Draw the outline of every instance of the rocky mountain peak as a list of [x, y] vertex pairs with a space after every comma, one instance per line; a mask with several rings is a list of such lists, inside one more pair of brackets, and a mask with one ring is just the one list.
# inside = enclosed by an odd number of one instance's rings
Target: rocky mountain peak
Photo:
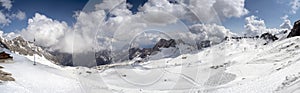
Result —
[[163, 48], [176, 47], [176, 41], [173, 39], [168, 40], [164, 39], [160, 39], [159, 42], [157, 42], [155, 46], [154, 45], [153, 50], [158, 51], [159, 51], [159, 48]]
[[45, 58], [54, 62], [57, 62], [57, 58], [53, 56], [46, 51], [41, 48], [42, 47], [37, 46], [32, 42], [27, 41], [23, 38], [20, 36], [17, 37], [10, 40], [5, 39], [0, 37], [0, 43], [2, 48], [5, 48], [15, 53], [17, 53], [21, 55], [26, 55], [33, 56], [34, 54], [38, 54], [37, 55], [45, 57]]
[[295, 22], [293, 28], [292, 27], [291, 31], [287, 37], [288, 38], [296, 36], [300, 36], [300, 20], [299, 20]]
[[165, 48], [176, 47], [177, 44], [175, 40], [173, 39], [168, 40], [164, 39], [160, 39], [155, 45], [154, 47], [150, 48], [133, 48], [129, 49], [129, 59], [131, 60], [136, 57], [145, 58], [150, 55], [154, 54], [155, 52], [160, 51], [160, 48]]

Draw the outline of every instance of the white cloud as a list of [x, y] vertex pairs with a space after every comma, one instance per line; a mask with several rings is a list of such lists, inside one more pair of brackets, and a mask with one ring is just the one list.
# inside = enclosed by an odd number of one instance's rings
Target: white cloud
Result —
[[[93, 11], [84, 11], [76, 12], [75, 16], [77, 21], [71, 28], [64, 22], [57, 21], [37, 13], [34, 17], [28, 20], [28, 28], [21, 30], [21, 35], [28, 40], [33, 40], [34, 35], [36, 38], [37, 44], [46, 47], [63, 52], [71, 53], [74, 52], [80, 52], [91, 51], [96, 47], [98, 49], [107, 49], [111, 44], [111, 42], [122, 41], [121, 39], [126, 39], [134, 37], [133, 33], [137, 33], [152, 27], [162, 28], [170, 24], [174, 24], [183, 19], [191, 19], [188, 21], [194, 21], [195, 17], [195, 14], [202, 18], [201, 22], [205, 21], [208, 23], [214, 22], [220, 18], [240, 17], [248, 13], [248, 10], [244, 8], [244, 0], [230, 0], [225, 2], [225, 0], [186, 0], [189, 2], [182, 1], [183, 5], [175, 4], [171, 3], [167, 0], [149, 0], [144, 6], [139, 8], [139, 13], [133, 14], [125, 7], [129, 6], [125, 3], [120, 3], [125, 0], [103, 0], [102, 4], [96, 4]], [[213, 23], [211, 24], [197, 24], [190, 27], [193, 33], [189, 35], [198, 39], [204, 39], [211, 40], [214, 42], [219, 42], [227, 36], [232, 34], [229, 29], [227, 29], [223, 26]], [[112, 10], [110, 14], [115, 16], [108, 19], [105, 19], [107, 12], [103, 10]], [[174, 28], [169, 30], [178, 30]], [[167, 29], [159, 29], [163, 31]]]
[[15, 38], [19, 36], [20, 36], [20, 34], [12, 32], [8, 33], [4, 33], [2, 36], [6, 39], [10, 40]]
[[[0, 24], [3, 26], [1, 27], [9, 25], [12, 21], [11, 20], [15, 18], [20, 19], [18, 20], [22, 20], [25, 19], [26, 15], [25, 12], [19, 11], [15, 14], [11, 14], [10, 11], [8, 12], [0, 11]], [[4, 6], [4, 9], [2, 10], [10, 10], [12, 6], [12, 0], [0, 0], [0, 3], [3, 8]]]
[[12, 20], [16, 19], [20, 20], [24, 20], [26, 17], [26, 16], [25, 12], [19, 11], [17, 13], [13, 14], [5, 13], [2, 11], [0, 11], [0, 24], [3, 26], [8, 26], [12, 21]]
[[16, 18], [19, 20], [24, 20], [26, 17], [26, 13], [22, 11], [18, 11], [16, 14], [12, 14], [11, 17]]
[[155, 11], [160, 12], [158, 11], [168, 13], [173, 15], [177, 17], [179, 17], [183, 16], [186, 12], [186, 11], [183, 6], [176, 4], [172, 4], [168, 2], [170, 1], [166, 0], [149, 0], [147, 3], [146, 2], [142, 8], [141, 6], [139, 10], [142, 12], [144, 12]]
[[20, 34], [13, 32], [5, 33], [2, 31], [0, 31], [0, 37], [5, 38], [5, 39], [10, 40], [15, 38], [19, 36], [20, 36]]
[[227, 35], [229, 37], [235, 35], [234, 33], [230, 32], [230, 30], [225, 28], [226, 27], [214, 24], [195, 24], [190, 27], [191, 32], [195, 34], [197, 34], [197, 40], [202, 40], [200, 41], [208, 40], [212, 41], [213, 43], [217, 43], [221, 42]]
[[125, 0], [102, 0], [102, 3], [96, 4], [95, 6], [96, 10], [110, 10], [114, 8], [120, 4], [120, 2], [125, 2]]
[[60, 22], [56, 20], [51, 19], [45, 16], [38, 13], [36, 13], [34, 17], [28, 20], [28, 26], [27, 28], [22, 30], [20, 33], [26, 40], [33, 41], [34, 37], [36, 40], [36, 44], [41, 46], [54, 48], [55, 47], [56, 47], [58, 42], [60, 42], [60, 40], [69, 29], [69, 28], [66, 22]]
[[223, 16], [227, 18], [236, 17], [240, 17], [244, 15], [248, 14], [249, 11], [245, 8], [245, 0], [216, 0], [216, 2], [213, 6], [214, 8], [221, 17]]
[[281, 29], [275, 28], [267, 28], [265, 24], [264, 20], [260, 19], [256, 16], [253, 15], [245, 18], [245, 23], [244, 28], [246, 29], [246, 33], [244, 33], [248, 35], [246, 36], [255, 36], [259, 35], [259, 36], [264, 33], [278, 34], [279, 33], [286, 29], [285, 27], [285, 29], [279, 28]]
[[[138, 33], [142, 31], [147, 27], [156, 26], [163, 26], [167, 24], [175, 23], [177, 19], [174, 17], [168, 14], [163, 11], [148, 10], [143, 12], [138, 12], [137, 14], [133, 15], [130, 10], [127, 9], [128, 4], [124, 3], [121, 3], [124, 0], [119, 0], [120, 4], [116, 3], [117, 1], [115, 0], [113, 4], [111, 5], [118, 5], [120, 6], [114, 8], [110, 13], [110, 14], [115, 16], [107, 19], [104, 25], [103, 21], [105, 16], [106, 16], [104, 10], [100, 10], [103, 9], [108, 9], [113, 8], [106, 5], [112, 4], [107, 1], [102, 1], [106, 3], [104, 4], [96, 4], [96, 8], [95, 11], [89, 12], [83, 12], [77, 13], [77, 22], [74, 26], [74, 30], [77, 34], [74, 36], [81, 38], [80, 40], [74, 40], [79, 41], [83, 40], [85, 44], [82, 46], [76, 46], [76, 48], [73, 52], [77, 51], [77, 47], [79, 52], [85, 51], [89, 51], [89, 50], [94, 48], [95, 44], [96, 43], [92, 41], [97, 37], [98, 43], [97, 49], [106, 49], [110, 46], [112, 41], [115, 42], [121, 40], [128, 40], [128, 38], [132, 38], [135, 34], [133, 33]], [[97, 32], [101, 27], [101, 33]], [[128, 34], [128, 32], [132, 33], [133, 34]], [[116, 37], [113, 39], [111, 38]]]
[[291, 21], [288, 19], [288, 15], [286, 15], [281, 18], [284, 22], [280, 25], [281, 30], [282, 29], [292, 29]]
[[5, 14], [4, 13], [0, 11], [0, 24], [2, 24], [4, 26], [9, 24], [10, 22], [11, 24], [11, 20], [7, 18]]
[[12, 1], [10, 0], [0, 0], [1, 5], [5, 8], [7, 9], [11, 9], [12, 5]]
[[259, 18], [253, 15], [252, 16], [246, 17], [245, 20], [245, 26], [244, 26], [246, 30], [246, 34], [252, 36], [259, 35], [263, 33], [264, 33], [264, 32], [266, 28], [264, 20], [258, 19]]
[[245, 1], [243, 0], [185, 0], [177, 1], [181, 3], [179, 4], [175, 4], [171, 3], [170, 4], [168, 0], [149, 0], [144, 6], [139, 9], [141, 12], [154, 11], [161, 11], [175, 16], [176, 17], [183, 19], [196, 20], [198, 19], [204, 23], [221, 23], [222, 19], [230, 18], [235, 17], [240, 17], [245, 15], [248, 14], [248, 10], [244, 7]]
[[[74, 26], [72, 30], [75, 31], [70, 35], [73, 35], [73, 39], [71, 38], [72, 36], [67, 36], [65, 39], [65, 41], [72, 42], [74, 39], [74, 43], [75, 42], [79, 44], [75, 46], [77, 47], [74, 47], [72, 52], [79, 52], [90, 51], [94, 49], [95, 44], [94, 40], [98, 30], [100, 30], [100, 27], [102, 23], [105, 16], [105, 12], [102, 10], [95, 10], [97, 11], [89, 12], [82, 12], [78, 13], [76, 17], [77, 21], [77, 22]], [[64, 51], [71, 52], [70, 50], [62, 50]], [[68, 47], [73, 47], [73, 45], [68, 45]], [[68, 40], [69, 39], [71, 40]]]
[[290, 2], [291, 8], [291, 12], [294, 14], [296, 14], [300, 6], [300, 1], [298, 0], [293, 0]]

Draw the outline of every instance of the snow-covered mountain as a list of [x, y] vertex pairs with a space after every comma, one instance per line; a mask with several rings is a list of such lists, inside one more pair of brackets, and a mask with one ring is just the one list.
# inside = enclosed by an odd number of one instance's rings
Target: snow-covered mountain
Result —
[[[8, 39], [4, 37], [0, 37], [0, 47], [4, 49], [7, 49], [14, 53], [26, 56], [33, 56], [34, 54], [44, 58], [56, 64], [66, 66], [73, 66], [72, 58], [72, 54], [68, 53], [65, 53], [57, 51], [53, 51], [45, 47], [38, 46], [36, 45], [32, 42], [24, 40], [21, 36], [16, 36], [18, 37]], [[109, 64], [110, 62], [109, 51], [107, 50], [104, 50], [96, 52], [95, 57], [97, 61], [97, 65]]]
[[[300, 69], [297, 68], [300, 66], [300, 37], [295, 34], [289, 38], [285, 38], [288, 33], [284, 33], [278, 38], [271, 34], [267, 34], [257, 37], [228, 37], [220, 43], [211, 46], [206, 45], [207, 41], [199, 45], [205, 47], [193, 53], [188, 53], [170, 57], [142, 61], [138, 58], [134, 58], [120, 63], [106, 64], [90, 68], [84, 67], [76, 67], [58, 66], [46, 57], [48, 55], [54, 57], [40, 47], [36, 53], [31, 49], [35, 46], [31, 43], [23, 40], [19, 37], [11, 40], [1, 39], [2, 50], [11, 54], [14, 58], [13, 63], [0, 63], [4, 67], [3, 71], [11, 73], [15, 81], [4, 82], [0, 83], [0, 93], [9, 93], [13, 92], [22, 93], [66, 93], [70, 92], [79, 93], [97, 93], [101, 92], [108, 93], [183, 93], [187, 92], [196, 93], [299, 93]], [[33, 59], [32, 55], [36, 55], [36, 60], [38, 63], [36, 66], [32, 65]], [[166, 46], [159, 50], [164, 53], [170, 53]], [[156, 54], [147, 56], [155, 58], [160, 52]], [[173, 44], [168, 42], [171, 47]], [[108, 55], [110, 52], [104, 52]]]
[[42, 48], [38, 46], [37, 46], [33, 44], [35, 43], [24, 40], [21, 36], [17, 36], [19, 37], [16, 37], [12, 39], [7, 39], [4, 37], [0, 37], [0, 45], [2, 49], [7, 49], [14, 53], [26, 56], [30, 56], [37, 55], [41, 57], [45, 57], [46, 59], [50, 60], [54, 63], [59, 64], [56, 62], [58, 62], [57, 58]]
[[[101, 90], [107, 90], [115, 92], [124, 92], [128, 93], [139, 92], [156, 92], [154, 93], [163, 92], [185, 92], [216, 93], [272, 93], [276, 92], [283, 93], [297, 93], [299, 73], [300, 71], [296, 68], [300, 65], [298, 56], [299, 52], [300, 37], [294, 37], [266, 44], [264, 39], [243, 38], [245, 39], [230, 39], [222, 43], [203, 50], [195, 54], [187, 54], [181, 55], [175, 58], [168, 58], [157, 60], [152, 60], [147, 62], [137, 63], [135, 61], [131, 61], [123, 63], [100, 66], [98, 68], [101, 72], [99, 76], [102, 77], [101, 82], [103, 89]], [[141, 74], [146, 73], [148, 74]]]

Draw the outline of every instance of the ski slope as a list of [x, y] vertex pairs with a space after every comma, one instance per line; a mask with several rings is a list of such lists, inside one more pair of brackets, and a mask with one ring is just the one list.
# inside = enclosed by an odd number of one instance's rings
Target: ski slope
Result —
[[193, 93], [299, 93], [300, 77], [300, 37], [294, 37], [277, 41], [264, 45], [265, 40], [255, 39], [229, 40], [217, 45], [205, 49], [193, 54], [184, 54], [174, 58], [167, 58], [138, 63], [138, 62], [131, 61], [100, 66], [92, 68], [78, 67], [60, 67], [41, 57], [36, 58], [39, 64], [35, 66], [32, 65], [33, 61], [31, 56], [21, 56], [17, 54], [12, 54], [14, 57], [14, 63], [0, 63], [0, 65], [5, 67], [4, 71], [12, 73], [12, 75], [17, 80], [13, 82], [6, 82], [0, 85], [0, 93], [67, 93], [71, 92], [76, 93], [159, 93], [184, 93], [188, 92]]
[[31, 61], [25, 57], [16, 54], [12, 54], [14, 58], [14, 63], [1, 63], [0, 65], [6, 67], [2, 70], [9, 72], [13, 74], [13, 77], [17, 80], [14, 82], [4, 82], [6, 83], [0, 85], [0, 93], [65, 93], [69, 92], [78, 93], [82, 93], [81, 91], [81, 87], [75, 76], [72, 75], [65, 71], [63, 71], [57, 68], [50, 67], [46, 65], [39, 63], [35, 66], [33, 66], [33, 61]]

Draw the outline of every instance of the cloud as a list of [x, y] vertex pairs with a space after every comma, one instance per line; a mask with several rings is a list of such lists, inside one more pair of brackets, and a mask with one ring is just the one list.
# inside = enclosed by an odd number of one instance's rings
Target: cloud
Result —
[[209, 40], [213, 42], [214, 43], [219, 43], [227, 36], [229, 37], [232, 36], [236, 35], [233, 33], [228, 29], [227, 29], [223, 26], [218, 25], [214, 24], [196, 24], [191, 26], [190, 27], [190, 31], [193, 33], [197, 35], [197, 40], [203, 41], [205, 40]]
[[19, 20], [24, 20], [26, 17], [26, 13], [22, 11], [18, 11], [16, 14], [12, 14], [11, 17], [13, 18], [17, 18]]
[[36, 44], [41, 46], [55, 48], [60, 40], [69, 29], [69, 28], [66, 22], [62, 21], [62, 22], [55, 20], [49, 18], [44, 15], [37, 13], [36, 13], [33, 18], [29, 19], [28, 20], [28, 24], [27, 28], [22, 30], [20, 33], [26, 40], [33, 41], [34, 37], [36, 40]]
[[291, 10], [292, 14], [296, 14], [300, 6], [300, 4], [299, 0], [293, 0], [290, 2], [291, 8]]
[[267, 28], [265, 24], [264, 20], [260, 19], [256, 16], [253, 15], [245, 18], [245, 23], [244, 27], [246, 30], [245, 34], [247, 34], [247, 36], [253, 36], [262, 35], [260, 34], [266, 33], [277, 34], [285, 30], [286, 30], [286, 26], [290, 25], [290, 24], [289, 20], [283, 20], [285, 21], [282, 26], [283, 27], [279, 29], [277, 28]]
[[11, 23], [11, 20], [7, 18], [7, 17], [4, 13], [0, 11], [0, 24], [2, 24], [4, 26], [9, 25], [7, 24]]
[[[12, 22], [11, 20], [15, 18], [20, 19], [18, 20], [22, 20], [25, 19], [26, 15], [25, 12], [19, 11], [15, 14], [11, 14], [10, 11], [10, 10], [12, 6], [12, 0], [0, 0], [0, 3], [2, 7], [3, 7], [5, 8], [0, 11], [0, 24], [3, 26], [1, 27], [6, 26], [7, 26]], [[3, 10], [9, 10], [8, 12], [4, 12]]]
[[169, 1], [167, 0], [149, 0], [149, 1], [145, 3], [143, 7], [140, 7], [139, 11], [142, 12], [157, 11], [168, 13], [173, 15], [177, 17], [181, 17], [182, 16], [186, 13], [186, 9], [181, 5], [169, 3]]
[[291, 21], [288, 19], [288, 15], [286, 15], [281, 18], [284, 22], [280, 25], [281, 30], [282, 29], [292, 29]]
[[2, 24], [2, 26], [8, 26], [12, 21], [12, 20], [16, 19], [20, 20], [24, 20], [26, 17], [26, 13], [22, 11], [18, 11], [17, 13], [9, 14], [10, 13], [5, 13], [2, 11], [0, 11], [0, 24]]
[[181, 0], [179, 4], [170, 3], [168, 0], [149, 0], [144, 6], [140, 8], [140, 12], [150, 11], [162, 11], [166, 13], [170, 13], [176, 17], [183, 19], [197, 20], [198, 19], [202, 21], [204, 23], [212, 23], [221, 22], [221, 20], [228, 18], [236, 17], [240, 17], [245, 15], [248, 14], [248, 10], [244, 7], [245, 1], [243, 0]]
[[223, 17], [222, 16], [227, 18], [236, 17], [240, 17], [245, 15], [249, 13], [249, 12], [245, 7], [245, 0], [216, 0], [215, 4], [213, 6], [215, 10], [216, 10], [219, 15], [219, 16]]
[[246, 30], [246, 34], [250, 35], [251, 36], [259, 35], [260, 34], [264, 33], [264, 32], [266, 28], [264, 20], [260, 19], [258, 19], [258, 17], [253, 15], [245, 18], [245, 23], [244, 27]]
[[20, 36], [20, 34], [13, 32], [5, 33], [2, 31], [0, 31], [0, 37], [3, 38], [8, 39], [6, 40], [11, 40], [19, 36]]
[[[108, 49], [114, 42], [131, 42], [125, 40], [135, 37], [134, 34], [149, 29], [154, 28], [158, 30], [166, 30], [170, 31], [175, 30], [180, 30], [184, 27], [169, 27], [167, 26], [177, 24], [182, 20], [186, 20], [183, 22], [192, 21], [199, 21], [195, 18], [199, 17], [204, 24], [193, 24], [187, 25], [192, 32], [189, 36], [181, 35], [177, 36], [193, 37], [199, 40], [210, 40], [214, 42], [219, 42], [227, 36], [232, 34], [229, 29], [215, 23], [218, 18], [225, 18], [240, 17], [247, 14], [248, 10], [244, 8], [244, 0], [229, 0], [225, 2], [225, 0], [192, 0], [180, 1], [183, 5], [171, 3], [167, 0], [150, 0], [140, 7], [138, 12], [136, 14], [132, 14], [130, 10], [127, 9], [128, 4], [122, 2], [125, 0], [103, 0], [103, 2], [99, 4], [94, 4], [92, 12], [89, 8], [87, 11], [82, 11], [76, 12], [75, 17], [77, 21], [74, 25], [68, 26], [65, 22], [54, 20], [38, 13], [32, 18], [28, 19], [28, 27], [24, 29], [20, 32], [25, 39], [32, 41], [34, 36], [36, 39], [36, 44], [41, 46], [48, 47], [53, 50], [57, 50], [68, 53], [79, 52], [79, 53], [88, 51]], [[150, 35], [153, 39], [156, 35]], [[163, 29], [167, 27], [170, 29]], [[174, 34], [180, 34], [179, 32]]]
[[0, 0], [1, 5], [5, 8], [9, 10], [10, 8], [11, 10], [12, 5], [12, 1], [10, 0]]
[[16, 19], [20, 20], [24, 20], [26, 17], [26, 13], [21, 11], [19, 11], [16, 13], [11, 14], [7, 13], [5, 13], [2, 11], [0, 11], [0, 24], [2, 24], [2, 26], [8, 26], [12, 21], [12, 20]]
[[110, 10], [114, 8], [118, 5], [121, 3], [119, 2], [123, 2], [126, 0], [102, 0], [102, 3], [96, 4], [95, 6], [96, 10]]
[[[105, 16], [106, 16], [104, 11], [102, 10], [95, 10], [97, 11], [87, 12], [80, 12], [76, 15], [76, 19], [77, 21], [73, 28], [72, 29], [73, 33], [70, 35], [73, 35], [73, 39], [72, 36], [67, 36], [65, 39], [65, 41], [71, 42], [74, 40], [75, 43], [80, 45], [76, 45], [76, 47], [74, 47], [72, 52], [79, 52], [92, 51], [95, 45], [94, 39], [97, 34], [98, 30], [100, 30], [100, 27], [103, 21]], [[64, 51], [71, 52], [70, 50], [62, 50]], [[68, 45], [69, 47], [73, 47], [74, 46]], [[71, 40], [68, 40], [69, 39]]]
[[244, 15], [248, 14], [248, 10], [245, 7], [245, 0], [189, 0], [190, 3], [188, 5], [190, 8], [191, 9], [199, 16], [201, 20], [211, 22], [209, 21], [216, 22], [221, 21], [227, 18], [238, 17], [244, 16]]

